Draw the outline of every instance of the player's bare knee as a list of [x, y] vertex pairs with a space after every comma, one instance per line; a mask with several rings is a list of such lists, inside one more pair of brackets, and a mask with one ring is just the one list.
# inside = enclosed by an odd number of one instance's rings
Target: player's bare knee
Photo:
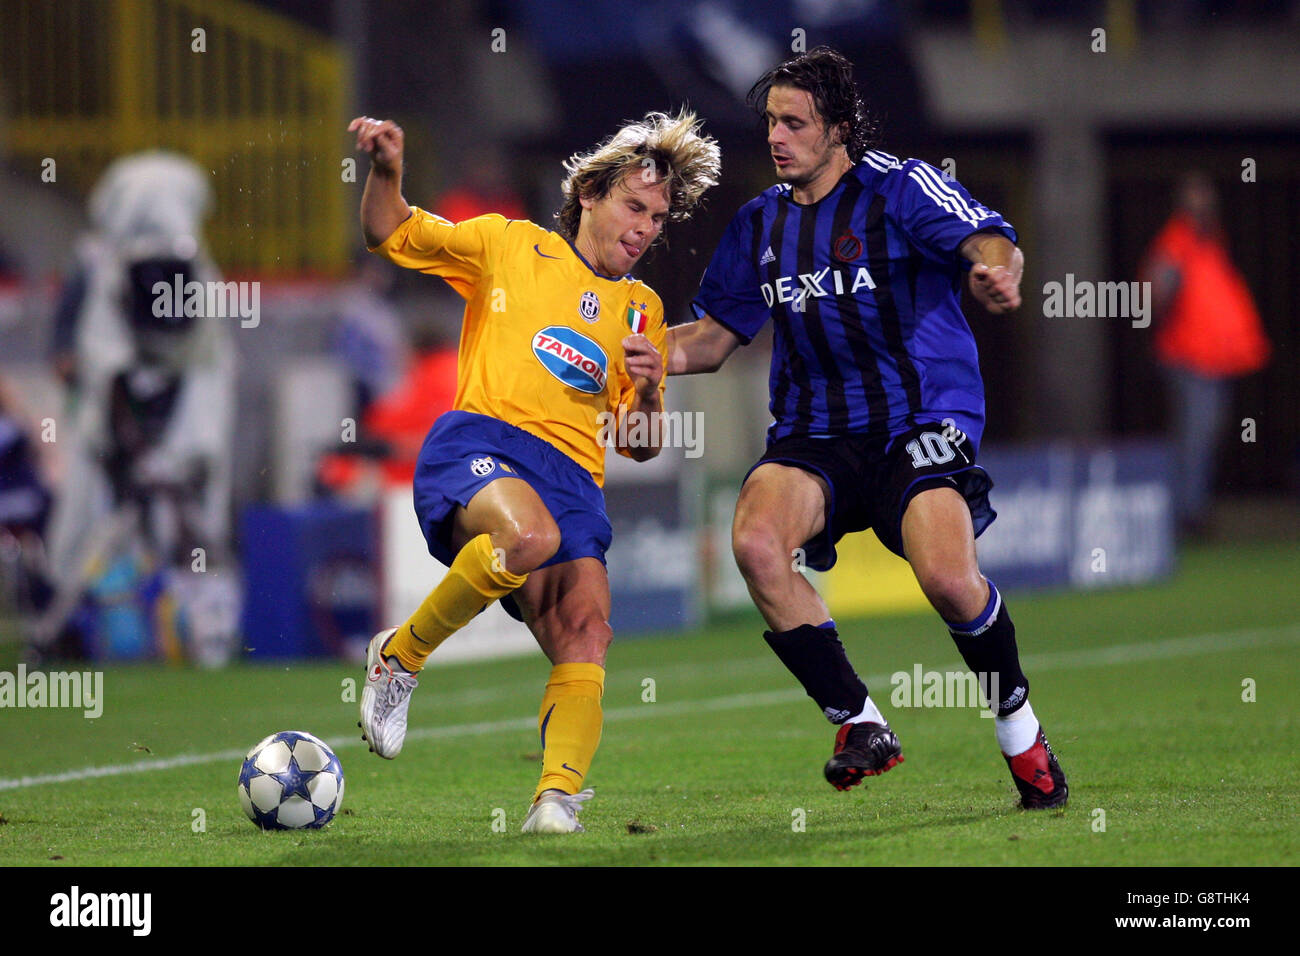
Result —
[[954, 571], [943, 569], [929, 569], [917, 572], [918, 581], [924, 594], [939, 614], [947, 621], [960, 622], [972, 620], [980, 614], [987, 599], [987, 591], [982, 577], [977, 573], [973, 575], [962, 570]]
[[513, 528], [502, 536], [502, 546], [506, 553], [506, 566], [512, 573], [525, 574], [535, 570], [556, 554], [561, 542], [561, 533], [553, 522], [547, 521]]
[[774, 583], [778, 577], [790, 571], [790, 559], [781, 543], [772, 531], [759, 525], [738, 525], [733, 531], [733, 551], [737, 565], [746, 581], [759, 586]]

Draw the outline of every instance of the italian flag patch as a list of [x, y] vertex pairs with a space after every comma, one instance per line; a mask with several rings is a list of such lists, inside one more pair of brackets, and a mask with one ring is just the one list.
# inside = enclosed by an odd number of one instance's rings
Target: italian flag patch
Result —
[[640, 308], [634, 303], [629, 305], [627, 314], [627, 318], [630, 329], [633, 334], [640, 334], [644, 333], [648, 323], [647, 315], [644, 311], [645, 305], [641, 303]]

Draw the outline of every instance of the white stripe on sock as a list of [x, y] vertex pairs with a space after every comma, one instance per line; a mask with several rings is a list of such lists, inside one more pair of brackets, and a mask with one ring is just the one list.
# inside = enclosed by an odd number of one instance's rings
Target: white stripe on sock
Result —
[[872, 722], [878, 723], [883, 725], [887, 723], [882, 714], [876, 706], [869, 694], [864, 703], [862, 711], [857, 715], [844, 722], [847, 723]]

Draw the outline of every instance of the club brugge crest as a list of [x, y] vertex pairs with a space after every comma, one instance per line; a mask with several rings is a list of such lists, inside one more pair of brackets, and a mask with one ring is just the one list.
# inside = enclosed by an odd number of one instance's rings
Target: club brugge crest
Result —
[[862, 253], [862, 241], [850, 232], [845, 232], [835, 240], [832, 249], [832, 255], [838, 261], [847, 263], [855, 261]]
[[581, 297], [579, 307], [579, 312], [583, 319], [589, 323], [594, 323], [599, 319], [600, 311], [600, 302], [596, 293], [590, 290], [584, 292]]
[[495, 463], [491, 457], [482, 457], [474, 460], [471, 464], [471, 470], [474, 475], [478, 477], [484, 477], [492, 473], [495, 467]]
[[599, 394], [606, 388], [608, 357], [599, 344], [576, 330], [565, 326], [550, 326], [536, 333], [532, 341], [533, 354], [547, 370], [563, 383], [588, 394]]

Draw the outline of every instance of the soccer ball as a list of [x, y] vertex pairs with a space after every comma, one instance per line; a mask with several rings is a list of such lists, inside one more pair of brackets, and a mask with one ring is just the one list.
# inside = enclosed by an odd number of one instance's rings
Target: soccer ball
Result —
[[338, 758], [324, 742], [309, 733], [298, 731], [285, 731], [268, 736], [249, 751], [241, 767], [238, 786], [240, 802], [250, 820], [263, 829], [319, 829], [330, 822], [341, 805], [344, 789], [344, 776]]

